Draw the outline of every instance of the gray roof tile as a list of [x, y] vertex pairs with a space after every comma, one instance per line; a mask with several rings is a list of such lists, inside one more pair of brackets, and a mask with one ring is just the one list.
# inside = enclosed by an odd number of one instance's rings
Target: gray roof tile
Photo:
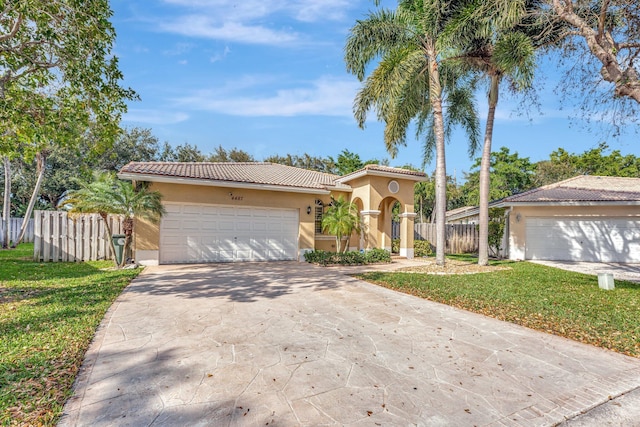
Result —
[[572, 178], [505, 198], [504, 203], [533, 202], [631, 202], [640, 201], [640, 178], [630, 178], [582, 175]]

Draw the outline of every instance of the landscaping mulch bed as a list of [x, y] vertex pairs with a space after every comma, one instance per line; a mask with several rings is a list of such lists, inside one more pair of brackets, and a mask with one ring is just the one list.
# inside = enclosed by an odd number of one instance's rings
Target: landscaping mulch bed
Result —
[[399, 268], [396, 272], [414, 273], [444, 275], [454, 275], [469, 274], [486, 273], [504, 270], [510, 270], [512, 267], [496, 265], [481, 266], [476, 263], [450, 259], [446, 260], [445, 266], [441, 266], [437, 265], [434, 258], [424, 258], [420, 259], [423, 265]]

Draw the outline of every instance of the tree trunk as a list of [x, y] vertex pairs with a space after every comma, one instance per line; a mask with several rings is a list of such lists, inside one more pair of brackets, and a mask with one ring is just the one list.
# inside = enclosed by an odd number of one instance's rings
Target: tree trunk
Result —
[[480, 196], [479, 205], [479, 243], [478, 264], [483, 266], [488, 265], [488, 259], [489, 245], [488, 241], [489, 219], [490, 176], [492, 136], [495, 117], [495, 113], [499, 95], [500, 75], [492, 74], [488, 98], [489, 103], [480, 170], [479, 185], [480, 185], [479, 192]]
[[123, 220], [123, 229], [125, 236], [125, 242], [123, 250], [123, 254], [122, 259], [118, 267], [123, 267], [126, 262], [126, 256], [130, 249], [131, 244], [132, 240], [133, 228], [134, 219], [128, 216]]
[[615, 87], [614, 92], [615, 96], [628, 97], [640, 103], [640, 79], [636, 70], [633, 65], [623, 68], [618, 59], [619, 51], [610, 31], [605, 29], [607, 22], [613, 12], [605, 6], [603, 11], [598, 18], [599, 24], [597, 31], [591, 27], [590, 23], [574, 12], [573, 1], [552, 0], [551, 4], [558, 17], [575, 28], [579, 34], [584, 39], [591, 54], [597, 58], [602, 65], [601, 74], [604, 80], [613, 83]]
[[430, 81], [430, 99], [434, 120], [434, 131], [436, 147], [436, 166], [435, 181], [436, 205], [434, 210], [436, 218], [436, 264], [440, 266], [445, 266], [446, 224], [446, 170], [444, 126], [442, 100], [442, 90], [439, 77], [439, 73], [436, 53], [434, 47], [427, 52], [429, 64], [430, 73], [429, 77]]
[[9, 235], [10, 231], [10, 205], [11, 183], [11, 168], [9, 158], [4, 155], [3, 160], [5, 179], [3, 204], [2, 219], [3, 238], [1, 244], [3, 249], [9, 249], [10, 237]]
[[38, 174], [37, 180], [29, 203], [26, 211], [24, 217], [18, 238], [12, 243], [12, 248], [15, 248], [23, 239], [27, 229], [28, 223], [29, 218], [30, 218], [43, 181], [45, 171], [47, 154], [44, 150], [36, 155], [37, 168]]

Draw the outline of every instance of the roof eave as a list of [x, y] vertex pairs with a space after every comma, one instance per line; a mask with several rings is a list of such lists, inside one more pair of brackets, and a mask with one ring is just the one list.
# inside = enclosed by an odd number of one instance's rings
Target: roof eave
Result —
[[326, 189], [303, 187], [293, 187], [271, 184], [248, 183], [236, 181], [227, 181], [180, 177], [161, 176], [152, 174], [146, 174], [125, 172], [121, 172], [116, 175], [121, 179], [165, 183], [188, 185], [196, 185], [220, 187], [235, 188], [242, 188], [269, 191], [274, 191], [298, 193], [309, 194], [320, 194], [325, 195], [330, 194], [330, 190]]
[[428, 177], [402, 173], [398, 172], [377, 171], [377, 170], [362, 169], [362, 170], [353, 173], [340, 178], [336, 180], [336, 182], [345, 183], [368, 175], [410, 180], [418, 182], [428, 181]]
[[640, 206], [640, 200], [634, 200], [630, 201], [541, 201], [537, 202], [533, 201], [525, 201], [521, 202], [513, 201], [505, 201], [503, 206], [613, 206], [617, 205], [630, 206]]

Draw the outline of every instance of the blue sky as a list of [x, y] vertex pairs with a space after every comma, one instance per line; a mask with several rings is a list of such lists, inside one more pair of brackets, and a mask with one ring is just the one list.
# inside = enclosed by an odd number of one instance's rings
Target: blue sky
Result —
[[[174, 145], [185, 143], [195, 144], [207, 154], [220, 144], [226, 148], [238, 147], [260, 159], [273, 154], [309, 154], [335, 157], [345, 148], [360, 155], [363, 160], [388, 158], [383, 141], [383, 126], [372, 116], [365, 130], [360, 129], [353, 118], [351, 106], [360, 83], [347, 72], [343, 60], [343, 48], [349, 29], [375, 7], [372, 0], [112, 0], [113, 22], [117, 32], [115, 51], [125, 77], [124, 84], [136, 90], [142, 100], [131, 103], [122, 125], [150, 128], [159, 139]], [[534, 109], [528, 118], [514, 113], [518, 99], [507, 94], [501, 98], [494, 133], [493, 150], [506, 146], [533, 161], [544, 159], [559, 146], [579, 154], [603, 141], [624, 154], [640, 155], [638, 136], [631, 132], [619, 138], [588, 130], [567, 118], [575, 107], [559, 109], [559, 97], [552, 93], [558, 78], [553, 65], [548, 63], [537, 72], [545, 77], [545, 85], [540, 87], [541, 113]], [[447, 172], [461, 179], [471, 166], [465, 136], [459, 132], [453, 135], [447, 145]], [[422, 143], [410, 137], [406, 147], [401, 147], [397, 157], [390, 160], [391, 165], [422, 164]], [[481, 116], [486, 112], [484, 94], [480, 93], [478, 99]], [[424, 168], [429, 173], [436, 167], [433, 161]], [[395, 2], [387, 1], [382, 4], [394, 8]]]

